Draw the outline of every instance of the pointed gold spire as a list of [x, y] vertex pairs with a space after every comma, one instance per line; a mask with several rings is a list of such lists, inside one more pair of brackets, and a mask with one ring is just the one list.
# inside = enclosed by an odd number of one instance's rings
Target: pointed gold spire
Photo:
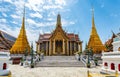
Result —
[[57, 20], [56, 27], [61, 26], [61, 17], [59, 13], [57, 16]]
[[91, 35], [98, 35], [97, 32], [94, 21], [94, 9], [92, 7], [92, 28]]
[[88, 44], [88, 48], [92, 48], [93, 49], [93, 53], [101, 53], [104, 49], [105, 51], [105, 48], [100, 39], [95, 26], [94, 17], [94, 11], [92, 7], [92, 28], [89, 40]]
[[25, 5], [24, 7], [24, 11], [22, 20], [22, 24], [19, 35], [14, 44], [10, 50], [10, 53], [13, 54], [23, 54], [26, 49], [30, 52], [30, 48], [27, 38], [25, 28]]

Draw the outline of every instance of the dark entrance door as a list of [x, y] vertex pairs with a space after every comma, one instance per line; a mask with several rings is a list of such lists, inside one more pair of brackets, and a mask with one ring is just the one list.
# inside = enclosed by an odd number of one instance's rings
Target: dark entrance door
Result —
[[62, 41], [61, 40], [57, 40], [56, 43], [56, 50], [55, 48], [57, 55], [61, 55], [62, 53]]

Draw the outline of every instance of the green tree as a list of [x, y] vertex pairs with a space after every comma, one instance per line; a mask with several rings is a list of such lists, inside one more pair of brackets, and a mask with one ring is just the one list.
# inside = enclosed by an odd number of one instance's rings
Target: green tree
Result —
[[33, 44], [32, 42], [31, 47], [31, 68], [34, 68], [34, 64], [33, 59], [34, 55]]
[[28, 56], [28, 49], [26, 47], [26, 50], [24, 52], [25, 59], [26, 61], [26, 57]]

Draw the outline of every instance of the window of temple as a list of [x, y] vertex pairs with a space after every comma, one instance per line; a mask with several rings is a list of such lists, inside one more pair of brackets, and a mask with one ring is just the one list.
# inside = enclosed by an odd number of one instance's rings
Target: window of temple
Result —
[[120, 64], [118, 64], [118, 69], [120, 72]]
[[7, 66], [7, 64], [5, 62], [3, 65], [3, 70], [6, 70]]
[[108, 66], [108, 63], [106, 62], [105, 61], [104, 66]]
[[119, 46], [118, 51], [120, 51], [120, 47]]
[[115, 70], [115, 64], [113, 63], [111, 63], [111, 70]]

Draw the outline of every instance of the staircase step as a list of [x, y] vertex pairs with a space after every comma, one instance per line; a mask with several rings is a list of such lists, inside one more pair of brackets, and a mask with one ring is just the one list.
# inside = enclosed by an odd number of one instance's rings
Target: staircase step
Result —
[[81, 61], [77, 61], [75, 57], [76, 56], [45, 56], [44, 59], [36, 64], [36, 67], [84, 67], [85, 66], [83, 62]]

